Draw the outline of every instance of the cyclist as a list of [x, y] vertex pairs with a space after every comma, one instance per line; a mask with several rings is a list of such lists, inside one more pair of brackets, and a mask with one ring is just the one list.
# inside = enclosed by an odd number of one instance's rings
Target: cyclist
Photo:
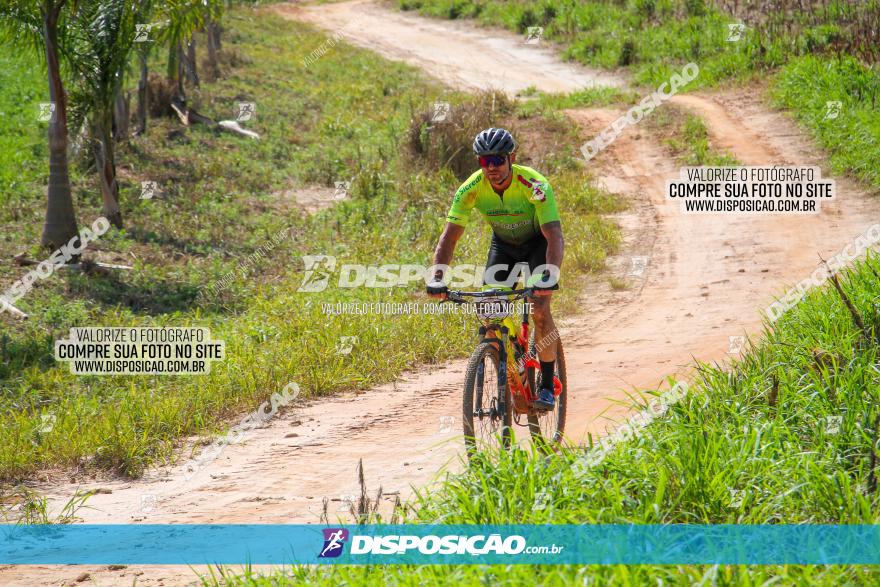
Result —
[[[556, 344], [542, 344], [542, 341], [555, 341], [558, 337], [550, 309], [551, 291], [556, 289], [563, 255], [564, 242], [560, 219], [552, 189], [545, 177], [529, 167], [515, 164], [516, 144], [510, 132], [501, 128], [490, 128], [479, 132], [472, 146], [481, 167], [461, 185], [456, 192], [434, 255], [434, 265], [448, 268], [458, 241], [468, 224], [472, 210], [476, 208], [493, 229], [492, 240], [482, 281], [491, 284], [512, 285], [519, 273], [512, 274], [516, 263], [527, 263], [531, 277], [526, 284], [536, 287], [532, 309], [541, 373], [542, 386], [532, 407], [539, 410], [551, 410], [554, 406], [553, 376], [556, 357]], [[436, 270], [426, 292], [433, 297], [444, 298], [448, 290], [444, 280], [444, 268]]]

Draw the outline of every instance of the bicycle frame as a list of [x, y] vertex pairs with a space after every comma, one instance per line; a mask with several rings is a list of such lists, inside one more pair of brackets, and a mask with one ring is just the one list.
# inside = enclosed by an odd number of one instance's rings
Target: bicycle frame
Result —
[[[504, 413], [507, 408], [505, 402], [508, 386], [513, 403], [513, 408], [516, 414], [527, 414], [536, 395], [529, 385], [528, 378], [521, 378], [515, 356], [515, 349], [511, 340], [511, 333], [523, 352], [523, 371], [540, 368], [540, 364], [535, 358], [530, 356], [529, 343], [530, 327], [528, 305], [523, 308], [521, 320], [518, 324], [512, 314], [501, 319], [495, 318], [486, 319], [479, 329], [480, 342], [498, 343], [499, 361], [497, 400], [500, 411]], [[532, 292], [532, 287], [521, 290], [504, 291], [492, 290], [477, 292], [449, 292], [449, 300], [456, 303], [466, 303], [465, 297], [481, 297], [512, 296], [516, 299]], [[481, 402], [483, 390], [479, 385], [476, 390], [478, 402]]]

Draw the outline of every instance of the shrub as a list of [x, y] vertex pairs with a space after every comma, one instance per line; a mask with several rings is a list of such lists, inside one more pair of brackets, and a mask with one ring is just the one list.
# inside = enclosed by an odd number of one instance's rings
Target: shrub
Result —
[[517, 21], [517, 28], [520, 33], [525, 33], [529, 27], [537, 26], [539, 21], [533, 10], [527, 6], [520, 14]]
[[688, 16], [693, 17], [698, 17], [706, 15], [706, 7], [705, 0], [686, 0], [686, 8]]
[[618, 64], [621, 66], [628, 66], [635, 62], [636, 56], [636, 47], [634, 39], [626, 39], [622, 44], [618, 60]]
[[411, 166], [435, 170], [447, 168], [460, 180], [466, 179], [474, 170], [474, 161], [471, 147], [474, 138], [479, 131], [492, 126], [503, 126], [501, 119], [513, 111], [513, 105], [504, 93], [487, 91], [459, 104], [452, 105], [446, 119], [442, 121], [434, 121], [434, 106], [414, 114], [403, 145], [404, 151]]
[[656, 12], [656, 0], [637, 0], [636, 5], [638, 13], [645, 18], [649, 20], [653, 18]]

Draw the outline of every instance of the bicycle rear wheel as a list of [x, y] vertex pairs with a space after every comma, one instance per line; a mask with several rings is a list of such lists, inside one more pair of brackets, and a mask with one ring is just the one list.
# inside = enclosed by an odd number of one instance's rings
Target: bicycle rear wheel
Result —
[[[557, 340], [557, 355], [555, 365], [555, 376], [559, 379], [562, 386], [561, 393], [557, 396], [553, 410], [547, 411], [540, 411], [530, 410], [527, 417], [530, 433], [533, 441], [543, 450], [548, 452], [555, 451], [557, 446], [561, 443], [564, 433], [567, 405], [567, 378], [564, 353], [561, 340]], [[532, 389], [538, 391], [541, 387], [541, 374], [534, 369], [529, 369], [528, 379]], [[529, 348], [534, 349], [534, 331]]]
[[509, 390], [506, 385], [506, 369], [505, 373], [505, 400], [500, 407], [498, 399], [499, 367], [500, 359], [498, 347], [490, 342], [483, 342], [477, 346], [468, 363], [463, 396], [463, 423], [465, 442], [468, 458], [472, 458], [478, 451], [500, 446], [506, 449], [510, 447], [512, 439], [512, 403]]

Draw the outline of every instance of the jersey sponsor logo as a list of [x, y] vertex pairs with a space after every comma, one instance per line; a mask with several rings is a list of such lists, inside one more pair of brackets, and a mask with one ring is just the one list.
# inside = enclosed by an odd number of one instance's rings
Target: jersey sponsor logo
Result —
[[546, 200], [546, 191], [547, 187], [546, 183], [534, 178], [527, 179], [521, 175], [517, 176], [518, 181], [532, 191], [532, 195], [531, 199], [542, 202]]
[[487, 216], [521, 216], [525, 214], [525, 212], [521, 210], [495, 209], [489, 210], [484, 214]]
[[521, 222], [512, 223], [501, 225], [497, 225], [502, 228], [509, 230], [515, 230], [523, 227], [532, 225], [531, 221], [523, 221]]
[[478, 174], [477, 177], [467, 184], [462, 186], [457, 190], [455, 200], [459, 199], [461, 195], [462, 195], [472, 188], [482, 180], [482, 174]]

